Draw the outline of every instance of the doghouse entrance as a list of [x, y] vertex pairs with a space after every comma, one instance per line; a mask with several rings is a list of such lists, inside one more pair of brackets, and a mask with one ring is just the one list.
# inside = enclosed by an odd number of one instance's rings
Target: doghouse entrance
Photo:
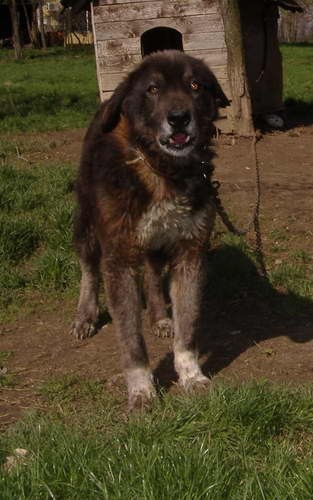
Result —
[[183, 51], [183, 45], [182, 36], [180, 32], [172, 28], [158, 27], [149, 30], [142, 34], [141, 39], [141, 52], [143, 57], [157, 51], [161, 51], [170, 49], [174, 49], [178, 50]]

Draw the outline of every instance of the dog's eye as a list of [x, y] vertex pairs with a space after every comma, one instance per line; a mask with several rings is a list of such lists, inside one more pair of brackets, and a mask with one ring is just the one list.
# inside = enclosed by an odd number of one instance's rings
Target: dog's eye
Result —
[[198, 91], [200, 89], [200, 85], [197, 81], [193, 80], [190, 84], [191, 89], [194, 91]]
[[153, 84], [148, 87], [148, 92], [153, 95], [155, 95], [159, 93], [159, 87], [156, 85]]

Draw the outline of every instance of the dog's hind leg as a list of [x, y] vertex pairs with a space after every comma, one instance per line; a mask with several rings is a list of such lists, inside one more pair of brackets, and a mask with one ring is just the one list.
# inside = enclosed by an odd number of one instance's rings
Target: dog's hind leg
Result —
[[152, 333], [160, 337], [172, 337], [174, 333], [172, 321], [168, 316], [162, 284], [162, 273], [164, 265], [164, 260], [161, 256], [152, 254], [147, 257], [145, 264], [144, 284], [147, 306]]
[[197, 334], [199, 333], [200, 323], [201, 295], [202, 295], [205, 266], [205, 258], [201, 258], [197, 253], [190, 252], [186, 252], [186, 254], [180, 257], [173, 267], [172, 271], [171, 296], [173, 309], [174, 331], [174, 360], [175, 368], [179, 376], [179, 384], [188, 389], [196, 385], [208, 384], [210, 382], [208, 378], [204, 376], [199, 365], [197, 346]]
[[129, 410], [140, 409], [148, 403], [155, 394], [155, 390], [153, 384], [153, 377], [149, 366], [148, 357], [144, 340], [142, 334], [142, 323], [141, 319], [142, 305], [142, 300], [139, 283], [136, 271], [131, 267], [126, 267], [120, 262], [112, 262], [104, 261], [104, 281], [107, 293], [110, 313], [113, 319], [113, 323], [120, 345], [125, 376], [128, 387], [129, 405]]
[[75, 320], [72, 326], [71, 332], [74, 337], [81, 339], [93, 336], [97, 330], [97, 322], [99, 310], [98, 307], [98, 300], [100, 280], [100, 271], [101, 249], [98, 241], [92, 229], [85, 226], [83, 234], [79, 230], [79, 221], [76, 221], [75, 231], [74, 235], [76, 247], [79, 256], [81, 271], [80, 293], [76, 316]]

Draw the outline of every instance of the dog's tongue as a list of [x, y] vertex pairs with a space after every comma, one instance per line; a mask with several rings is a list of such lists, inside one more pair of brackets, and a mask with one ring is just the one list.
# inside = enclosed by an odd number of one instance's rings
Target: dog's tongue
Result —
[[174, 142], [176, 144], [185, 144], [187, 140], [187, 134], [183, 133], [177, 133], [172, 136], [173, 143]]

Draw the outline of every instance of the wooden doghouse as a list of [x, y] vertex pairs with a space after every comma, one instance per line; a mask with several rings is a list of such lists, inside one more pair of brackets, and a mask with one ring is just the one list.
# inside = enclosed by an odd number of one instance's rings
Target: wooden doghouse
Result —
[[[122, 0], [112, 3], [112, 0], [96, 0], [91, 7], [93, 23], [94, 40], [97, 65], [97, 71], [101, 100], [106, 99], [129, 70], [139, 63], [143, 57], [155, 51], [173, 48], [202, 59], [211, 67], [221, 84], [227, 96], [232, 96], [231, 88], [228, 76], [228, 64], [229, 60], [226, 46], [224, 25], [218, 0], [191, 0], [179, 1], [161, 0], [155, 1], [139, 0]], [[218, 126], [223, 129], [231, 130], [232, 126], [227, 118], [229, 111], [224, 113], [225, 117]]]
[[[92, 20], [98, 78], [101, 100], [108, 98], [125, 75], [139, 63], [143, 57], [157, 50], [177, 49], [204, 60], [215, 73], [225, 93], [233, 104], [224, 111], [217, 125], [221, 131], [232, 132], [243, 135], [250, 135], [253, 131], [253, 114], [276, 112], [282, 110], [282, 67], [277, 38], [278, 5], [293, 10], [302, 10], [295, 0], [104, 0], [95, 0], [91, 5]], [[85, 6], [88, 0], [62, 0], [63, 4], [77, 10]]]

